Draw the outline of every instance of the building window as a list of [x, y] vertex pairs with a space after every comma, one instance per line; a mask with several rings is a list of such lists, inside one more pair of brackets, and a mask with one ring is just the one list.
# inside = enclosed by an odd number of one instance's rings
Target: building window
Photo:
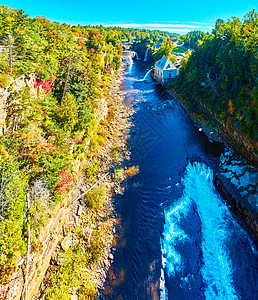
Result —
[[169, 74], [169, 77], [171, 77], [171, 74]]

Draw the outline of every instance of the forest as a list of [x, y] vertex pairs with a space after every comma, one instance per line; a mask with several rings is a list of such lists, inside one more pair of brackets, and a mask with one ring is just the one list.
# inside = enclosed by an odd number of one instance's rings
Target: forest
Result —
[[171, 87], [178, 92], [186, 102], [188, 106], [195, 114], [208, 120], [214, 119], [229, 132], [236, 132], [235, 136], [241, 135], [253, 145], [255, 153], [257, 154], [258, 125], [257, 121], [258, 105], [258, 41], [257, 37], [258, 31], [258, 14], [253, 10], [245, 15], [243, 22], [238, 18], [234, 17], [226, 22], [220, 19], [216, 21], [215, 27], [210, 35], [209, 33], [197, 41], [197, 46], [190, 56], [186, 57], [182, 62], [178, 77]]
[[[189, 32], [185, 35], [180, 36], [179, 41], [181, 43], [186, 47], [196, 49], [198, 46], [198, 41], [202, 41], [205, 35], [207, 34], [203, 32], [204, 31], [194, 30], [196, 31], [191, 31]], [[210, 33], [206, 33], [208, 34]]]
[[[0, 137], [0, 149], [1, 195], [0, 209], [1, 213], [0, 236], [1, 254], [0, 258], [1, 274], [1, 283], [5, 283], [16, 267], [17, 259], [26, 253], [27, 229], [28, 224], [32, 224], [31, 235], [32, 245], [36, 246], [40, 228], [46, 223], [54, 208], [62, 199], [75, 183], [73, 165], [74, 159], [83, 159], [83, 152], [86, 141], [95, 134], [96, 128], [95, 112], [98, 105], [97, 100], [105, 92], [104, 88], [108, 87], [111, 73], [119, 69], [122, 50], [117, 41], [117, 33], [101, 34], [98, 30], [66, 25], [55, 24], [43, 17], [29, 18], [23, 11], [0, 6], [0, 37], [3, 50], [0, 59], [1, 68], [0, 85], [8, 90], [8, 97], [6, 107], [5, 133]], [[43, 190], [46, 189], [51, 195], [48, 203], [41, 203], [35, 199], [32, 204], [28, 215], [27, 195], [35, 181], [41, 181]], [[23, 75], [28, 76], [36, 73], [36, 79], [34, 85], [37, 94], [32, 93], [30, 87], [24, 87], [18, 91], [13, 88], [15, 79]]]

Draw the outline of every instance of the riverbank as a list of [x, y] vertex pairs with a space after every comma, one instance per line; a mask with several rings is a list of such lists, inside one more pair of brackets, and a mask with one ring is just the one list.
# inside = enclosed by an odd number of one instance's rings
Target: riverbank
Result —
[[[241, 180], [241, 176], [243, 178], [250, 174], [249, 178], [254, 177], [256, 173], [256, 177], [258, 176], [254, 166], [249, 167], [249, 163], [244, 161], [245, 159], [238, 158], [239, 162], [234, 166], [225, 166], [222, 162], [215, 171], [214, 178], [214, 185], [227, 201], [229, 207], [237, 217], [242, 224], [248, 231], [253, 238], [256, 245], [258, 245], [258, 222], [257, 197], [255, 199], [255, 194], [257, 195], [257, 181], [245, 183], [245, 180]], [[229, 148], [228, 144], [228, 140], [225, 140], [220, 131], [214, 124], [195, 114], [189, 111], [185, 102], [180, 95], [170, 89], [166, 89], [168, 93], [176, 99], [184, 109], [194, 124], [198, 127], [200, 131], [204, 132], [210, 141], [222, 143], [224, 147]], [[229, 159], [233, 162], [236, 161], [235, 154], [233, 158]], [[229, 173], [230, 169], [235, 170], [235, 171]]]
[[219, 130], [209, 122], [205, 120], [200, 116], [197, 115], [192, 112], [189, 111], [185, 102], [180, 95], [170, 89], [166, 88], [166, 90], [168, 94], [175, 98], [178, 102], [184, 109], [187, 114], [192, 121], [199, 129], [199, 131], [203, 131], [205, 134], [209, 139], [210, 140], [214, 142], [219, 142], [224, 144], [225, 146], [225, 142], [222, 138], [219, 133]]
[[[130, 119], [133, 110], [124, 104], [124, 94], [121, 90], [121, 86], [123, 81], [123, 72], [121, 69], [117, 76], [113, 79], [107, 103], [108, 110], [105, 120], [100, 122], [105, 131], [105, 141], [98, 151], [97, 155], [93, 155], [91, 159], [99, 162], [99, 171], [95, 176], [95, 181], [101, 180], [95, 189], [89, 192], [90, 197], [99, 198], [99, 202], [104, 201], [100, 205], [92, 207], [89, 204], [90, 198], [86, 195], [73, 203], [72, 208], [66, 223], [63, 227], [63, 237], [52, 257], [51, 262], [37, 298], [40, 299], [47, 295], [50, 299], [58, 295], [56, 284], [65, 283], [61, 277], [68, 276], [70, 269], [66, 263], [72, 259], [72, 264], [76, 264], [81, 270], [80, 279], [83, 283], [84, 290], [80, 287], [76, 286], [76, 281], [73, 288], [70, 287], [70, 293], [73, 299], [89, 297], [95, 297], [97, 291], [101, 288], [106, 277], [106, 273], [113, 259], [113, 252], [115, 249], [115, 226], [119, 221], [116, 216], [112, 200], [115, 193], [123, 194], [123, 189], [122, 182], [125, 178], [124, 171], [127, 167], [127, 163], [130, 157], [130, 153], [126, 145], [131, 124]], [[91, 187], [93, 183], [86, 182], [80, 192], [84, 193]], [[82, 252], [88, 259], [82, 259], [81, 254]]]

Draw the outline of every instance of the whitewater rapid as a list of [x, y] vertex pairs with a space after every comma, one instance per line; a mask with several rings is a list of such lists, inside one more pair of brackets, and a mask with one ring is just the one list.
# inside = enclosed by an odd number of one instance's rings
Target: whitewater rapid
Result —
[[[201, 250], [202, 255], [201, 260], [201, 273], [204, 285], [204, 294], [206, 299], [238, 299], [234, 288], [233, 277], [233, 271], [227, 248], [227, 242], [231, 231], [230, 228], [234, 222], [228, 208], [215, 189], [213, 185], [213, 174], [211, 169], [204, 164], [195, 162], [196, 163], [189, 163], [186, 168], [186, 174], [181, 181], [184, 187], [183, 196], [170, 206], [165, 212], [165, 223], [162, 242], [163, 266], [168, 277], [173, 277], [184, 269], [184, 262], [181, 254], [178, 248], [188, 242], [192, 242], [194, 237], [186, 234], [182, 228], [182, 224], [187, 221], [188, 213], [195, 211], [199, 217], [201, 226], [200, 230], [202, 235]], [[194, 274], [188, 274], [185, 278], [180, 279], [187, 282], [189, 278], [194, 276]]]

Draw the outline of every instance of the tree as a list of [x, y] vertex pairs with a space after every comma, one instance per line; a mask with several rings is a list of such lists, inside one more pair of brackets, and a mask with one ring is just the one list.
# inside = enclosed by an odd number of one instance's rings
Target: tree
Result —
[[170, 40], [166, 40], [164, 41], [163, 41], [160, 47], [157, 52], [156, 52], [154, 56], [155, 56], [155, 61], [157, 61], [161, 59], [164, 56], [168, 58], [173, 62], [176, 60], [174, 55], [171, 54], [172, 50], [173, 52], [174, 45], [172, 41]]
[[77, 106], [75, 98], [72, 94], [68, 93], [66, 93], [62, 101], [59, 109], [59, 113], [58, 118], [60, 122], [61, 127], [67, 132], [71, 132], [77, 123], [78, 121], [78, 115]]

